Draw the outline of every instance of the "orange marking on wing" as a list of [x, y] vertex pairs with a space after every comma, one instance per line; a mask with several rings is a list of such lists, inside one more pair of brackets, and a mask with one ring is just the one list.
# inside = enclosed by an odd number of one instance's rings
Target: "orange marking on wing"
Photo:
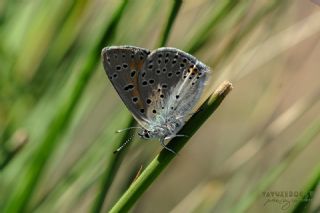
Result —
[[132, 63], [131, 61], [129, 65], [131, 70], [134, 70], [136, 66], [134, 62], [132, 60]]
[[137, 67], [139, 71], [141, 70], [144, 63], [144, 61], [140, 61], [137, 63]]
[[190, 73], [194, 75], [197, 74], [199, 74], [199, 70], [194, 66], [192, 68], [191, 66], [188, 70], [188, 73]]

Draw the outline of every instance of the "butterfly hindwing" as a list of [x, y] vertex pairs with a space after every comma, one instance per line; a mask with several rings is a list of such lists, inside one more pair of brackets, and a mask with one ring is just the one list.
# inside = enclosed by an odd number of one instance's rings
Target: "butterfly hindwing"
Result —
[[151, 53], [147, 58], [138, 79], [140, 87], [141, 96], [148, 109], [146, 115], [149, 120], [160, 119], [165, 119], [174, 115], [177, 117], [190, 113], [202, 93], [209, 70], [205, 65], [192, 56], [180, 50], [173, 48], [159, 48]]

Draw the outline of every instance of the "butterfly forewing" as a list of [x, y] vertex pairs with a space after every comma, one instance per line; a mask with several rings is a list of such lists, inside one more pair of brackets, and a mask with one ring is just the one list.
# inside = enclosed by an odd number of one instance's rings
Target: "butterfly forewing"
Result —
[[146, 113], [148, 119], [152, 120], [161, 118], [166, 119], [166, 117], [174, 115], [179, 117], [189, 113], [191, 111], [201, 95], [209, 70], [205, 65], [192, 56], [180, 50], [173, 48], [160, 48], [149, 55], [145, 62], [138, 80], [139, 82], [141, 96], [148, 109]]
[[138, 76], [142, 73], [143, 65], [150, 51], [146, 49], [129, 46], [123, 46], [121, 47], [114, 47], [104, 48], [102, 51], [102, 55], [104, 68], [108, 77], [119, 95], [127, 107], [132, 113], [138, 122], [143, 126], [145, 126], [147, 122], [146, 115], [146, 106], [141, 95], [138, 80]]

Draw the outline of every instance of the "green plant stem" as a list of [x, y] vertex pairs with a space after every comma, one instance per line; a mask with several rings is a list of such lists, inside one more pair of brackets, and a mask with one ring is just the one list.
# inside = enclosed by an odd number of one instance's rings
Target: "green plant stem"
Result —
[[177, 16], [182, 4], [182, 0], [172, 0], [172, 5], [167, 21], [163, 30], [162, 35], [160, 38], [157, 46], [160, 47], [165, 46], [168, 40], [169, 35], [172, 29], [173, 24]]
[[[98, 193], [96, 198], [94, 201], [93, 206], [91, 212], [93, 213], [97, 213], [101, 212], [105, 200], [110, 187], [116, 174], [124, 155], [124, 150], [122, 150], [121, 153], [116, 154], [108, 163], [108, 164], [102, 178], [102, 181], [99, 193]], [[165, 46], [166, 44], [174, 22], [181, 7], [182, 1], [183, 0], [173, 0], [171, 9], [169, 14], [168, 19], [164, 27], [164, 29], [160, 37], [158, 47]], [[129, 132], [123, 136], [116, 145], [118, 146], [124, 143], [130, 136], [130, 132]], [[130, 127], [134, 126], [136, 122], [135, 121], [133, 117], [132, 116], [128, 126], [129, 127]]]
[[[47, 54], [42, 60], [39, 66], [35, 71], [29, 84], [28, 92], [30, 91], [35, 98], [45, 93], [47, 89], [47, 85], [50, 84], [57, 74], [57, 72], [62, 72], [58, 68], [62, 61], [67, 61], [68, 53], [74, 50], [75, 46], [81, 46], [76, 44], [79, 40], [78, 37], [81, 32], [76, 26], [76, 22], [79, 21], [80, 17], [85, 12], [90, 1], [88, 0], [78, 0], [73, 2], [73, 3], [63, 19], [56, 24], [58, 29], [57, 35], [51, 42], [48, 48], [50, 50]], [[73, 61], [69, 59], [69, 65]], [[63, 70], [64, 74], [67, 70]]]
[[196, 34], [187, 47], [185, 48], [187, 52], [191, 53], [191, 54], [195, 52], [202, 47], [209, 38], [212, 33], [213, 33], [211, 29], [215, 30], [216, 26], [225, 18], [229, 15], [236, 6], [237, 4], [241, 2], [240, 0], [236, 1], [232, 0], [226, 0], [228, 1], [223, 1], [221, 5], [217, 9], [209, 19], [200, 29]]
[[[129, 188], [117, 202], [110, 211], [112, 213], [123, 212], [127, 212], [144, 192], [167, 166], [177, 155], [171, 153], [164, 149], [154, 159], [147, 167], [142, 173], [132, 184]], [[169, 142], [167, 146], [172, 149], [177, 153], [178, 153], [189, 140], [190, 138], [211, 115], [218, 107], [221, 103], [225, 97], [232, 89], [231, 83], [225, 82], [201, 105], [201, 111], [199, 112], [190, 119], [179, 133], [180, 134], [186, 134], [190, 137], [176, 137]]]
[[258, 24], [260, 24], [263, 19], [272, 12], [276, 9], [277, 9], [280, 4], [283, 4], [287, 2], [285, 1], [280, 1], [274, 0], [266, 6], [261, 8], [249, 22], [243, 28], [239, 28], [238, 32], [235, 32], [229, 43], [227, 45], [223, 50], [217, 57], [211, 65], [211, 67], [215, 67], [222, 61], [227, 59], [234, 51], [238, 46], [243, 39], [246, 38], [248, 34], [252, 32]]
[[298, 203], [296, 204], [294, 208], [291, 212], [293, 213], [310, 212], [310, 208], [312, 201], [313, 197], [314, 199], [314, 194], [317, 190], [318, 187], [320, 187], [320, 164], [317, 164], [319, 165], [315, 167], [313, 174], [305, 187], [304, 192], [305, 197], [300, 199]]
[[305, 130], [298, 138], [294, 146], [284, 155], [284, 159], [274, 167], [257, 183], [253, 190], [243, 195], [243, 197], [233, 209], [232, 212], [245, 212], [262, 193], [286, 170], [291, 163], [313, 140], [320, 132], [320, 119], [318, 119], [312, 123]]
[[[113, 155], [109, 160], [107, 164], [107, 166], [102, 177], [102, 180], [99, 193], [97, 193], [97, 197], [94, 201], [93, 206], [91, 212], [96, 213], [102, 212], [101, 211], [103, 207], [104, 201], [111, 185], [118, 170], [124, 156], [128, 148], [127, 146], [126, 148], [122, 150], [118, 153], [114, 154]], [[116, 144], [117, 147], [115, 149], [119, 147], [122, 144], [128, 139], [130, 138], [131, 131], [127, 131]], [[127, 126], [130, 127], [134, 126], [136, 122], [133, 118], [130, 118], [130, 119]]]
[[128, 1], [123, 0], [118, 9], [113, 16], [109, 26], [107, 26], [101, 39], [93, 47], [89, 55], [87, 63], [84, 66], [79, 72], [76, 80], [68, 96], [67, 101], [58, 107], [56, 115], [52, 121], [47, 133], [40, 146], [35, 150], [34, 157], [28, 165], [30, 167], [26, 169], [26, 174], [22, 175], [20, 180], [17, 185], [7, 205], [6, 212], [21, 212], [26, 211], [27, 206], [32, 197], [40, 177], [50, 156], [51, 156], [58, 144], [60, 136], [67, 128], [73, 116], [74, 110], [81, 97], [83, 92], [93, 73], [100, 59], [99, 54], [104, 45], [110, 41], [114, 34], [115, 29], [126, 6]]

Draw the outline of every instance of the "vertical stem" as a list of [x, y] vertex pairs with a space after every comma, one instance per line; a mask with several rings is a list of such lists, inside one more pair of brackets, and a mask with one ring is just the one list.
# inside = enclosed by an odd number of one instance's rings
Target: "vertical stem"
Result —
[[[300, 199], [291, 212], [293, 213], [310, 212], [311, 212], [310, 208], [312, 201], [314, 198], [314, 196], [315, 192], [320, 189], [320, 163], [316, 168], [315, 166], [314, 172], [312, 176], [305, 187], [304, 192], [304, 196], [300, 198]], [[316, 212], [318, 211], [313, 211]]]
[[168, 40], [169, 35], [171, 31], [173, 24], [177, 16], [182, 4], [182, 0], [172, 0], [172, 5], [169, 16], [168, 17], [166, 24], [163, 26], [165, 26], [163, 29], [162, 35], [160, 38], [157, 46], [160, 47], [165, 46]]
[[[115, 175], [119, 167], [121, 162], [124, 155], [124, 150], [122, 150], [121, 153], [117, 153], [109, 162], [104, 172], [101, 183], [100, 190], [97, 195], [97, 196], [94, 201], [91, 211], [93, 213], [97, 213], [101, 212], [106, 197]], [[166, 44], [173, 25], [174, 21], [176, 18], [182, 3], [182, 0], [173, 0], [173, 2], [168, 19], [164, 27], [164, 29], [160, 37], [159, 44], [158, 44], [160, 47], [165, 45]], [[129, 131], [128, 134], [126, 134], [121, 138], [117, 144], [117, 146], [124, 143], [128, 138], [129, 136]], [[135, 121], [131, 116], [128, 127], [131, 127], [135, 125]]]
[[21, 178], [13, 192], [11, 198], [7, 204], [6, 212], [22, 212], [26, 210], [39, 181], [40, 178], [49, 158], [53, 153], [59, 143], [60, 135], [68, 128], [69, 124], [72, 119], [74, 110], [80, 99], [86, 86], [94, 72], [100, 58], [98, 53], [99, 53], [106, 42], [109, 42], [113, 35], [116, 27], [127, 3], [127, 0], [123, 0], [118, 9], [112, 18], [110, 25], [106, 27], [104, 34], [100, 40], [93, 47], [89, 55], [87, 62], [79, 72], [76, 80], [68, 96], [67, 101], [61, 104], [56, 110], [57, 114], [51, 122], [51, 125], [40, 146], [35, 150], [34, 157], [28, 165], [29, 168], [25, 168], [26, 173], [21, 175]]
[[[103, 175], [102, 176], [102, 180], [101, 184], [99, 188], [100, 190], [97, 194], [97, 196], [94, 201], [91, 211], [93, 213], [100, 213], [103, 207], [104, 201], [111, 185], [118, 170], [123, 158], [125, 155], [127, 148], [127, 147], [115, 154], [111, 157], [105, 170]], [[118, 140], [117, 144], [116, 142], [117, 147], [124, 143], [130, 136], [130, 132], [129, 130]], [[129, 121], [127, 126], [130, 127], [135, 125], [135, 120], [131, 117]]]
[[318, 118], [309, 126], [305, 130], [297, 139], [296, 144], [284, 155], [284, 159], [270, 170], [256, 185], [253, 190], [243, 195], [243, 197], [232, 210], [232, 212], [245, 212], [254, 202], [258, 197], [264, 191], [284, 172], [295, 158], [307, 147], [320, 132], [320, 119]]
[[208, 40], [209, 36], [212, 34], [211, 29], [215, 30], [215, 27], [225, 18], [229, 15], [236, 6], [236, 5], [242, 1], [238, 0], [236, 1], [232, 0], [224, 0], [221, 5], [219, 3], [219, 7], [216, 11], [218, 12], [213, 12], [212, 16], [209, 19], [200, 29], [185, 49], [186, 49], [186, 51], [192, 54], [202, 47], [204, 43]]

